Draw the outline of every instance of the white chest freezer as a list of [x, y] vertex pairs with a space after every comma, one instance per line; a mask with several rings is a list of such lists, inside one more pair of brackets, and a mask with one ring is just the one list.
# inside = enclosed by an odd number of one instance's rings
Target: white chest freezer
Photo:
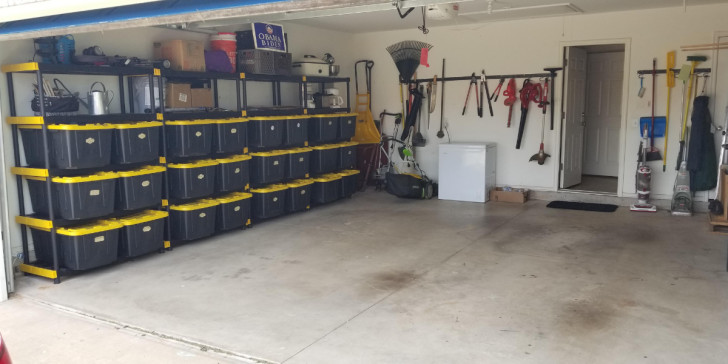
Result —
[[460, 201], [479, 202], [483, 203], [489, 200], [489, 190], [495, 187], [496, 169], [496, 143], [448, 143], [439, 145], [439, 199]]

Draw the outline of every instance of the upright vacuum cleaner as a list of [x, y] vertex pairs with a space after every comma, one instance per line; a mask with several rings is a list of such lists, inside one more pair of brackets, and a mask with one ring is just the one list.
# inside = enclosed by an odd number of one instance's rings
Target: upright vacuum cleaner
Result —
[[640, 143], [639, 151], [638, 155], [640, 160], [636, 173], [636, 189], [638, 197], [637, 203], [630, 206], [630, 211], [645, 212], [656, 212], [657, 210], [655, 205], [649, 203], [651, 184], [651, 176], [652, 170], [647, 164], [648, 135], [646, 126], [643, 131], [643, 139]]

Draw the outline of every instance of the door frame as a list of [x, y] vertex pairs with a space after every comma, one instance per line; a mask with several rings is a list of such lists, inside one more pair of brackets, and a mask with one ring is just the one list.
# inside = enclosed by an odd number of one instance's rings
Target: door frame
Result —
[[[629, 95], [630, 80], [629, 76], [631, 71], [630, 65], [631, 55], [631, 38], [615, 38], [613, 39], [563, 41], [559, 43], [559, 59], [563, 59], [567, 47], [598, 45], [620, 44], [624, 44], [624, 54], [623, 87], [622, 93], [621, 116], [619, 139], [619, 156], [618, 183], [616, 197], [623, 197], [625, 169], [626, 161], [626, 149], [627, 115]], [[559, 145], [557, 160], [560, 162], [555, 164], [554, 183], [556, 191], [563, 192], [572, 192], [585, 193], [585, 191], [577, 191], [560, 188], [561, 170], [560, 163], [563, 151], [562, 148], [562, 133], [564, 126], [564, 117], [565, 113], [564, 109], [565, 101], [566, 82], [565, 77], [561, 76], [561, 92], [562, 98], [560, 101], [560, 117], [559, 128], [556, 134]], [[600, 192], [594, 192], [595, 195], [603, 195], [606, 193]], [[566, 74], [564, 69], [562, 75]]]

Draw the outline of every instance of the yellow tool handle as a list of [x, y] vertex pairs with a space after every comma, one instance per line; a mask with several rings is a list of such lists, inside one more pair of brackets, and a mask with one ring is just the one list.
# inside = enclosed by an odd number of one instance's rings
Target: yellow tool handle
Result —
[[[671, 92], [672, 88], [668, 85], [667, 92], [667, 106], [665, 126], [664, 137], [663, 161], [663, 173], [666, 169], [666, 163], [668, 143], [669, 120], [670, 116]], [[673, 79], [673, 85], [674, 83], [674, 77]], [[669, 74], [668, 72], [668, 77], [670, 77]]]
[[667, 79], [667, 88], [671, 88], [675, 86], [675, 78], [673, 69], [675, 68], [675, 59], [676, 53], [675, 51], [671, 51], [667, 53], [667, 67], [666, 71]]

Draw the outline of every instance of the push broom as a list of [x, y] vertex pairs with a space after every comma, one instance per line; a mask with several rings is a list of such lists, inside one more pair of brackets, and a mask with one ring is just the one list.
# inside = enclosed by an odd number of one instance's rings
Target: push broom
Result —
[[667, 150], [668, 146], [668, 136], [670, 115], [671, 95], [671, 91], [675, 84], [675, 76], [673, 70], [675, 66], [675, 59], [676, 51], [671, 51], [667, 53], [667, 65], [666, 69], [667, 87], [667, 105], [665, 125], [663, 157], [663, 171], [664, 173], [666, 170]]

